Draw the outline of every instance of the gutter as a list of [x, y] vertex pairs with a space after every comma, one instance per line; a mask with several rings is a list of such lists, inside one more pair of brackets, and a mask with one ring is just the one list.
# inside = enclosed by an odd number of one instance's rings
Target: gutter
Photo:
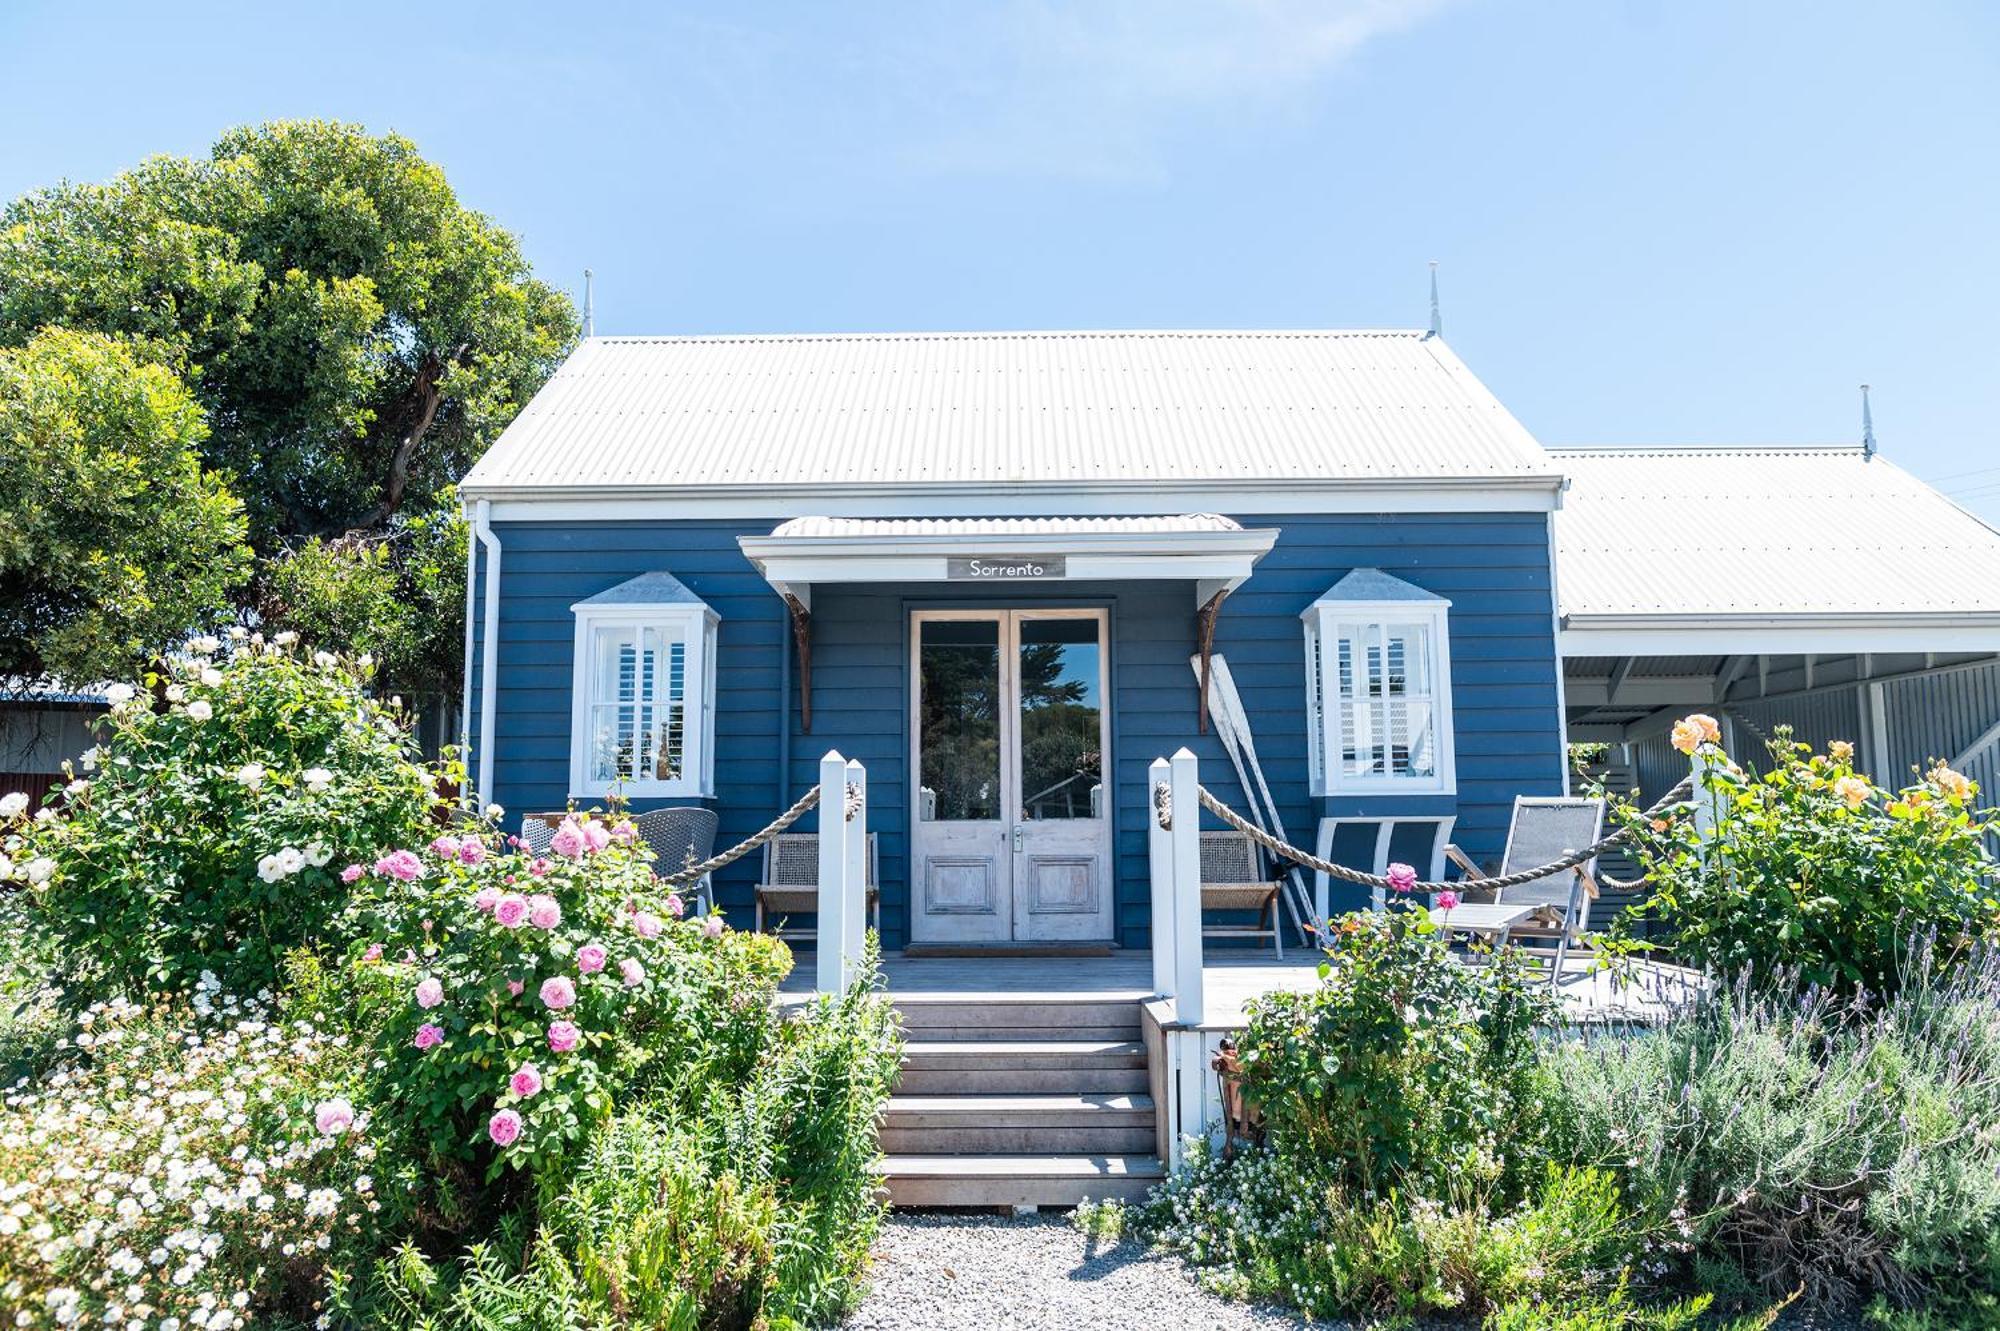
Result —
[[1223, 494], [1280, 488], [1306, 494], [1384, 491], [1456, 491], [1561, 492], [1568, 480], [1562, 472], [1472, 475], [1365, 477], [1166, 477], [928, 482], [829, 482], [822, 484], [722, 483], [693, 485], [469, 483], [460, 488], [466, 496], [515, 503], [591, 500], [720, 499], [747, 497], [825, 502], [829, 495], [856, 498], [1039, 495], [1162, 493], [1179, 489]]
[[[491, 803], [496, 725], [497, 664], [500, 579], [502, 551], [500, 541], [490, 525], [491, 500], [479, 499], [475, 509], [474, 532], [478, 540], [487, 550], [485, 585], [484, 638], [481, 663], [480, 706], [481, 713], [480, 736], [477, 752], [478, 780], [478, 804]], [[470, 631], [470, 614], [468, 610], [468, 635]]]

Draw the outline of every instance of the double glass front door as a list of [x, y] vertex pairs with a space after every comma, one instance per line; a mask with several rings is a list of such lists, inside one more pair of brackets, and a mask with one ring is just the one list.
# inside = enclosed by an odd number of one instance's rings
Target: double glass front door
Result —
[[913, 744], [912, 939], [917, 942], [954, 943], [1108, 940], [1112, 934], [1108, 762], [1109, 719], [1105, 703], [1105, 611], [1099, 610], [916, 611], [912, 624]]

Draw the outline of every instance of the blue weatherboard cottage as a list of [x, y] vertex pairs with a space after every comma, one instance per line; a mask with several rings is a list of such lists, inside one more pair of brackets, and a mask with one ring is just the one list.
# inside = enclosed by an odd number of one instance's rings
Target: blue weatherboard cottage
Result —
[[[1436, 335], [1410, 331], [1024, 333], [589, 339], [462, 482], [476, 534], [469, 585], [467, 742], [477, 792], [517, 815], [625, 797], [636, 808], [694, 804], [719, 814], [719, 846], [752, 834], [811, 785], [828, 748], [867, 764], [885, 948], [1149, 947], [1146, 767], [1189, 745], [1218, 795], [1247, 808], [1205, 706], [1199, 678], [1224, 661], [1285, 825], [1362, 867], [1402, 858], [1430, 876], [1446, 835], [1479, 859], [1498, 855], [1515, 796], [1562, 794], [1566, 762], [1552, 527], [1563, 471]], [[752, 856], [718, 875], [718, 900], [743, 925], [760, 865]], [[1364, 901], [1334, 884], [1335, 908]]]

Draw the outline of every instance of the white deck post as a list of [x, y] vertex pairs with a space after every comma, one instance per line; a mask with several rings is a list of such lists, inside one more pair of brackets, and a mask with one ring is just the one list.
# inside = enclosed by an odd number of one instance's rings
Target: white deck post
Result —
[[844, 954], [848, 925], [848, 836], [851, 825], [845, 817], [847, 762], [836, 750], [830, 750], [822, 759], [819, 767], [817, 936], [816, 941], [816, 987], [819, 994], [844, 994], [848, 977]]
[[1171, 789], [1172, 768], [1166, 758], [1156, 758], [1147, 768], [1146, 807], [1151, 894], [1152, 982], [1154, 992], [1166, 998], [1175, 995], [1176, 961], [1175, 907], [1171, 832], [1160, 824], [1155, 793], [1164, 785]]
[[842, 970], [842, 993], [856, 981], [863, 960], [867, 919], [866, 891], [869, 871], [867, 860], [867, 783], [865, 767], [857, 760], [849, 760], [845, 766], [846, 787], [853, 795], [853, 807], [846, 821], [845, 850], [846, 867], [840, 947]]
[[1205, 1019], [1200, 889], [1201, 883], [1199, 825], [1200, 811], [1198, 763], [1195, 755], [1184, 746], [1171, 758], [1171, 790], [1172, 824], [1170, 833], [1172, 877], [1176, 1021], [1183, 1026], [1199, 1027]]
[[1692, 778], [1691, 797], [1695, 829], [1699, 840], [1704, 843], [1712, 841], [1716, 831], [1718, 794], [1712, 782], [1711, 769], [1714, 764], [1713, 756], [1703, 747], [1697, 747], [1690, 756]]

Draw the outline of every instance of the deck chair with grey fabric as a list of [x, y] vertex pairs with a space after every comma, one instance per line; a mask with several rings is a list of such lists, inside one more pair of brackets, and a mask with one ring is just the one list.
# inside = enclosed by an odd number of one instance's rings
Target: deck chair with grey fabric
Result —
[[[763, 931], [767, 917], [777, 917], [773, 935], [788, 941], [816, 940], [817, 928], [788, 927], [784, 921], [795, 914], [817, 915], [819, 854], [817, 833], [780, 833], [766, 843], [762, 878], [755, 889], [755, 929]], [[877, 835], [871, 832], [867, 834], [865, 854], [865, 898], [872, 928], [880, 935], [880, 906]]]
[[[1534, 905], [1533, 916], [1508, 928], [1509, 941], [1524, 941], [1550, 950], [1550, 982], [1558, 980], [1570, 946], [1579, 941], [1588, 927], [1590, 903], [1600, 895], [1594, 877], [1596, 857], [1580, 865], [1496, 891], [1491, 899], [1497, 902]], [[1601, 798], [1520, 796], [1516, 798], [1505, 851], [1494, 877], [1558, 860], [1574, 851], [1594, 844], [1601, 837], [1606, 806]], [[1487, 876], [1458, 846], [1446, 846], [1446, 856], [1472, 878]]]
[[1277, 907], [1279, 882], [1262, 871], [1260, 847], [1247, 835], [1232, 829], [1200, 832], [1201, 904], [1203, 911], [1255, 911], [1255, 924], [1203, 924], [1202, 937], [1271, 938], [1277, 957], [1283, 957]]
[[519, 837], [527, 850], [537, 855], [547, 854], [557, 826], [542, 815], [530, 814], [523, 817]]

